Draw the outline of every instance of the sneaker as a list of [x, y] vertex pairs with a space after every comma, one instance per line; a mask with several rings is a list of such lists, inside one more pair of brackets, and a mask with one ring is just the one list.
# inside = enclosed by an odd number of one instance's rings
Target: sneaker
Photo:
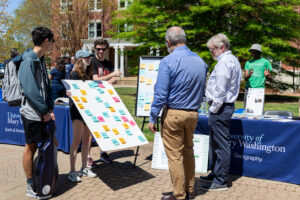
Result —
[[200, 180], [204, 182], [212, 183], [212, 182], [214, 178], [214, 177], [213, 173], [211, 173], [206, 176], [200, 176]]
[[52, 196], [51, 194], [43, 196], [41, 195], [37, 195], [36, 191], [35, 193], [31, 184], [27, 184], [26, 195], [26, 196], [36, 199], [48, 199], [52, 197]]
[[106, 152], [101, 152], [100, 157], [100, 161], [105, 162], [103, 163], [108, 163], [108, 164], [112, 163], [112, 160], [111, 160]]
[[89, 168], [84, 168], [86, 169], [81, 169], [81, 174], [82, 172], [83, 176], [94, 178], [97, 177], [97, 174], [93, 173], [91, 169]]
[[68, 179], [75, 183], [81, 182], [81, 179], [76, 171], [73, 171], [68, 174]]
[[92, 168], [93, 166], [93, 159], [90, 157], [88, 157], [87, 162], [87, 166], [88, 168]]
[[223, 185], [219, 184], [213, 183], [209, 185], [205, 185], [200, 188], [207, 191], [223, 191], [228, 190], [228, 188], [226, 184], [221, 184]]

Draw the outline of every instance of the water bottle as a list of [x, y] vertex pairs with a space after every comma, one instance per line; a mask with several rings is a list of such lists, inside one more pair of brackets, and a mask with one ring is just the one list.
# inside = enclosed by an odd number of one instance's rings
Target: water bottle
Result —
[[208, 107], [207, 104], [206, 99], [207, 98], [203, 97], [203, 101], [201, 105], [202, 109], [202, 113], [205, 115], [207, 115], [208, 111]]

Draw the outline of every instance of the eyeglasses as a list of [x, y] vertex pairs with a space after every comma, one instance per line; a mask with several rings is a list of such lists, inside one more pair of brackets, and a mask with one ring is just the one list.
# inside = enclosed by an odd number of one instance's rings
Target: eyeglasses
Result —
[[105, 48], [94, 48], [98, 51], [102, 51], [100, 50], [104, 51], [107, 49]]
[[209, 51], [212, 52], [216, 49], [218, 48], [209, 48]]

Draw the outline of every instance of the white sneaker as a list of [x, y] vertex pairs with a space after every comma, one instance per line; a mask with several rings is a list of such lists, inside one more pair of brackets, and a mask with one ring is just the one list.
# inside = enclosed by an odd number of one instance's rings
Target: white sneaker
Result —
[[93, 173], [91, 169], [87, 168], [83, 169], [81, 169], [80, 172], [81, 172], [83, 176], [94, 178], [97, 177], [97, 174]]
[[33, 191], [32, 185], [31, 184], [27, 184], [26, 195], [26, 196], [36, 199], [48, 199], [52, 197], [52, 195], [50, 194], [45, 196], [37, 195], [37, 193]]
[[73, 171], [68, 174], [68, 179], [75, 183], [81, 182], [81, 179], [76, 171]]

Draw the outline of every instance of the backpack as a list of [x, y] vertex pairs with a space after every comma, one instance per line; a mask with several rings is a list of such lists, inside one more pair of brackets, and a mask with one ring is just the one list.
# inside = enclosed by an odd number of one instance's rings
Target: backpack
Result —
[[13, 59], [6, 65], [5, 70], [4, 76], [2, 84], [2, 95], [3, 100], [7, 102], [9, 106], [20, 106], [21, 104], [23, 94], [22, 92], [20, 83], [18, 77], [18, 73], [19, 69], [22, 59], [22, 55], [19, 55]]

